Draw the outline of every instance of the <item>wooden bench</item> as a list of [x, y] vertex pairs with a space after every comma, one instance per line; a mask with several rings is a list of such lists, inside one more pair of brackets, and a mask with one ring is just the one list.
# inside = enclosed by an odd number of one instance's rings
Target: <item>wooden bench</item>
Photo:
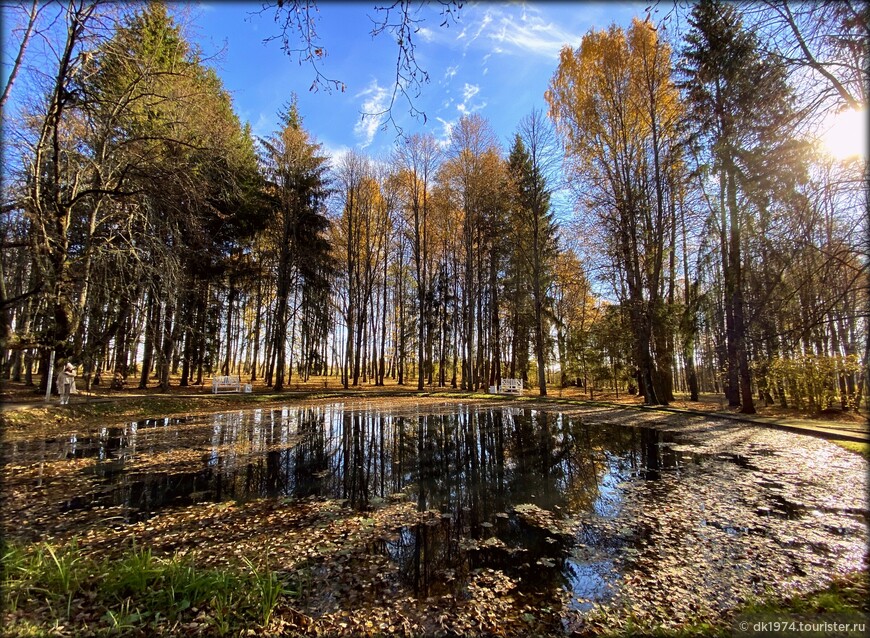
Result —
[[236, 375], [237, 376], [219, 376], [213, 377], [212, 384], [212, 391], [216, 394], [220, 392], [241, 392], [241, 386], [240, 377]]
[[499, 393], [508, 394], [513, 394], [522, 395], [523, 391], [523, 383], [522, 379], [508, 379], [502, 378], [499, 387]]

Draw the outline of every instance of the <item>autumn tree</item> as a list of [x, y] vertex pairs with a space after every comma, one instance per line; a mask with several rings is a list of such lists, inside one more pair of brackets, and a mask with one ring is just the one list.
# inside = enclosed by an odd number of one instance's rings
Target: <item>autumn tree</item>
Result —
[[390, 219], [372, 161], [357, 151], [351, 151], [341, 159], [336, 170], [336, 196], [339, 207], [335, 229], [335, 247], [341, 254], [345, 298], [342, 302], [346, 321], [346, 337], [342, 380], [345, 387], [358, 384], [361, 376], [368, 377], [365, 351], [373, 334], [370, 324], [371, 304], [383, 261], [387, 258]]
[[670, 377], [670, 342], [666, 339], [669, 292], [673, 279], [668, 257], [674, 241], [673, 187], [679, 170], [679, 96], [670, 79], [670, 50], [648, 23], [634, 20], [628, 34], [618, 27], [587, 33], [577, 51], [565, 47], [546, 95], [551, 116], [564, 141], [568, 162], [582, 196], [581, 205], [594, 214], [594, 222], [603, 226], [608, 254], [617, 269], [616, 291], [630, 313], [639, 386], [647, 404], [667, 403], [673, 398]]
[[426, 345], [431, 336], [426, 329], [432, 322], [432, 313], [430, 284], [431, 276], [431, 247], [430, 193], [437, 168], [440, 154], [434, 136], [415, 135], [400, 141], [394, 153], [394, 164], [397, 170], [405, 209], [405, 224], [408, 230], [412, 255], [414, 260], [418, 315], [418, 390], [423, 390], [426, 368]]
[[462, 371], [461, 388], [471, 390], [477, 389], [481, 381], [484, 358], [481, 343], [485, 335], [482, 297], [485, 269], [488, 262], [486, 248], [493, 243], [495, 229], [493, 222], [498, 214], [503, 212], [506, 177], [495, 137], [490, 124], [478, 114], [461, 117], [451, 133], [451, 142], [438, 180], [450, 191], [449, 198], [462, 219], [459, 234], [460, 246], [461, 290], [460, 355]]
[[553, 312], [559, 358], [560, 376], [560, 388], [576, 383], [587, 375], [586, 357], [590, 344], [591, 331], [600, 314], [600, 305], [592, 291], [592, 287], [582, 262], [575, 251], [569, 248], [558, 252], [554, 261]]

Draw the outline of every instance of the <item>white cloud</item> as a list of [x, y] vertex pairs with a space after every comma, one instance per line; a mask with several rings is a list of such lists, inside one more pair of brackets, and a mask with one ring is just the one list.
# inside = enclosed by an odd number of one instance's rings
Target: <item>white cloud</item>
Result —
[[451, 79], [457, 75], [458, 71], [458, 66], [451, 66], [446, 69], [444, 76], [447, 80]]
[[455, 120], [449, 121], [443, 119], [437, 116], [436, 119], [441, 125], [441, 134], [436, 137], [436, 142], [442, 149], [448, 146], [451, 139], [452, 129], [455, 123]]
[[539, 14], [528, 12], [524, 9], [518, 21], [512, 15], [504, 15], [500, 17], [498, 29], [489, 34], [490, 39], [500, 44], [507, 45], [520, 50], [547, 57], [557, 58], [562, 47], [566, 44], [573, 44], [579, 39], [577, 34], [564, 30], [554, 23], [544, 21]]
[[468, 102], [472, 98], [479, 93], [480, 89], [479, 85], [474, 85], [466, 83], [465, 82], [463, 92], [463, 98], [464, 102]]
[[434, 35], [431, 29], [425, 27], [421, 27], [416, 33], [422, 40], [426, 42], [430, 42], [434, 39]]
[[480, 101], [473, 104], [470, 102], [477, 96], [480, 91], [480, 86], [467, 83], [465, 83], [462, 94], [463, 101], [456, 106], [457, 110], [464, 115], [483, 109], [486, 105], [486, 101]]
[[382, 126], [384, 117], [383, 113], [389, 106], [390, 93], [387, 89], [378, 85], [377, 80], [372, 80], [368, 87], [353, 97], [358, 98], [364, 98], [360, 107], [361, 117], [354, 127], [354, 135], [360, 140], [359, 147], [364, 148], [371, 144], [378, 129]]
[[[456, 37], [456, 40], [466, 40], [464, 47], [466, 50], [473, 42], [477, 40], [493, 21], [493, 18], [490, 10], [487, 10], [483, 15], [472, 36], [469, 38], [469, 29], [466, 25]], [[475, 18], [475, 10], [470, 8], [463, 13], [463, 22], [468, 21], [473, 23]], [[475, 28], [472, 23], [472, 28]]]
[[493, 21], [492, 13], [488, 10], [484, 15], [480, 25], [472, 40], [476, 40]]

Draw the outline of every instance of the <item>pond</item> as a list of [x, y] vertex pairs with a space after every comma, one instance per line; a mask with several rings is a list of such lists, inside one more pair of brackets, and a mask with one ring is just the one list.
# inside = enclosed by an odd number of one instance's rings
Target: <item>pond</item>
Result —
[[[570, 614], [582, 614], [597, 605], [638, 603], [633, 597], [643, 590], [644, 604], [673, 611], [673, 601], [682, 598], [686, 614], [728, 608], [773, 582], [800, 590], [837, 573], [866, 568], [867, 506], [863, 493], [832, 500], [830, 490], [820, 490], [776, 440], [761, 435], [725, 450], [706, 447], [695, 437], [651, 427], [632, 427], [541, 409], [454, 404], [381, 410], [340, 403], [229, 412], [215, 415], [146, 420], [55, 439], [10, 442], [6, 447], [7, 485], [12, 501], [32, 502], [32, 511], [21, 504], [21, 515], [28, 519], [93, 521], [118, 527], [147, 522], [163, 513], [210, 503], [272, 501], [281, 506], [328, 499], [364, 516], [399, 503], [429, 515], [424, 522], [398, 525], [358, 549], [376, 557], [406, 591], [426, 599], [467, 597], [472, 576], [488, 570], [510, 579], [512, 595], [556, 607], [566, 630], [571, 628]], [[835, 473], [839, 457], [826, 442], [809, 446], [828, 455], [828, 470]], [[326, 558], [312, 573], [327, 579], [332, 568]]]

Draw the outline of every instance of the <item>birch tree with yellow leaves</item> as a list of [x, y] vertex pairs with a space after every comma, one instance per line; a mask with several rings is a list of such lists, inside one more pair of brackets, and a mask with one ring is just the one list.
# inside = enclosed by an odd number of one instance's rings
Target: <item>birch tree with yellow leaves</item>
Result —
[[589, 224], [600, 224], [604, 240], [601, 249], [612, 267], [614, 293], [629, 313], [638, 386], [647, 404], [666, 404], [674, 399], [671, 366], [673, 344], [670, 327], [675, 283], [675, 194], [683, 182], [679, 125], [682, 114], [678, 91], [670, 79], [671, 51], [651, 23], [635, 19], [627, 32], [615, 25], [604, 31], [589, 31], [578, 49], [563, 48], [558, 66], [546, 94], [550, 114], [565, 145], [567, 168], [579, 195], [578, 205]]

